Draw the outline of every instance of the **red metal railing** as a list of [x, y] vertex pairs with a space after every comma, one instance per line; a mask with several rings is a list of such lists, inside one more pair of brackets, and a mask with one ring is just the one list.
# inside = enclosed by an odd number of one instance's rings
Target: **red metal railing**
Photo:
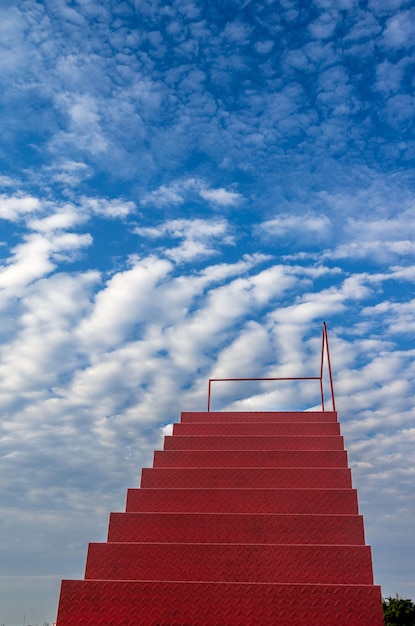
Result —
[[254, 381], [305, 381], [314, 380], [319, 381], [320, 386], [321, 404], [323, 413], [326, 409], [325, 406], [323, 377], [324, 373], [325, 358], [326, 358], [330, 387], [332, 411], [336, 411], [333, 381], [329, 348], [328, 335], [326, 322], [323, 322], [321, 355], [320, 374], [319, 376], [307, 377], [276, 377], [254, 378], [217, 378], [209, 379], [208, 384], [208, 412], [210, 412], [211, 402], [211, 386], [213, 382], [231, 382]]

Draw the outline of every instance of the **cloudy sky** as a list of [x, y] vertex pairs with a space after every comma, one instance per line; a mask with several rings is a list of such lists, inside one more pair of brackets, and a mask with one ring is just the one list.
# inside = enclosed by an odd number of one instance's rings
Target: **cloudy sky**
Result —
[[[152, 465], [152, 453], [182, 410], [205, 410], [208, 377], [318, 375], [321, 323], [328, 323], [338, 410], [374, 562], [375, 578], [384, 594], [415, 598], [414, 479], [415, 283], [414, 120], [415, 6], [410, 0], [135, 0], [2, 0], [0, 7], [0, 231], [0, 493], [0, 622], [12, 626], [55, 619], [61, 578], [82, 578], [88, 541], [105, 541], [109, 511], [124, 510], [126, 488], [139, 485], [140, 467]], [[307, 382], [301, 386], [265, 385], [214, 387], [213, 408], [302, 409], [318, 406], [318, 388]]]

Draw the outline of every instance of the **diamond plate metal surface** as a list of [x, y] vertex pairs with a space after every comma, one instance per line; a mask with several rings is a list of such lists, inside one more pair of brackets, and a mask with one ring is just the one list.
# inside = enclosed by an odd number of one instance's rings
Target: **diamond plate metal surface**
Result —
[[90, 543], [88, 553], [85, 574], [85, 579], [144, 580], [170, 580], [193, 581], [293, 583], [325, 584], [373, 584], [370, 547], [364, 546], [291, 545], [259, 544], [199, 544], [177, 543]]
[[346, 489], [342, 490], [338, 489], [142, 489], [129, 489], [127, 495], [127, 512], [137, 511], [235, 513], [240, 513], [337, 514], [349, 514], [353, 515], [358, 513], [357, 495], [355, 490]]
[[154, 467], [217, 467], [274, 468], [303, 467], [310, 468], [314, 467], [321, 468], [331, 467], [336, 468], [347, 468], [347, 452], [343, 450], [335, 451], [311, 451], [307, 450], [273, 451], [266, 450], [222, 451], [218, 450], [200, 451], [188, 451], [164, 450], [154, 452]]
[[329, 411], [321, 412], [248, 412], [212, 412], [181, 412], [181, 422], [184, 423], [210, 422], [211, 421], [216, 423], [221, 422], [271, 422], [275, 423], [282, 422], [337, 422], [337, 413]]
[[208, 435], [223, 436], [322, 436], [336, 436], [340, 434], [340, 427], [338, 423], [332, 422], [301, 422], [303, 423], [290, 422], [270, 423], [272, 422], [238, 423], [227, 422], [223, 423], [206, 422], [208, 423], [175, 423], [173, 426], [173, 436], [204, 436]]
[[177, 513], [111, 513], [108, 536], [108, 542], [152, 542], [220, 543], [292, 544], [362, 545], [365, 543], [362, 515], [327, 515], [239, 514]]
[[144, 468], [142, 472], [141, 487], [150, 488], [168, 487], [179, 488], [199, 487], [206, 488], [323, 488], [337, 488], [344, 489], [352, 487], [350, 469], [316, 468], [282, 468], [278, 469], [238, 468]]
[[207, 450], [211, 449], [224, 450], [344, 450], [343, 437], [335, 436], [218, 436], [176, 436], [165, 436], [164, 450]]
[[139, 625], [284, 626], [383, 626], [380, 588], [374, 586], [370, 548], [364, 545], [363, 519], [358, 514], [357, 493], [352, 487], [336, 412], [290, 413], [185, 413], [170, 437], [165, 437], [165, 450], [155, 452], [154, 467], [143, 469], [142, 488], [128, 490], [126, 513], [111, 513], [107, 543], [89, 545], [85, 581], [63, 581], [59, 606], [58, 626], [135, 626]]
[[380, 588], [373, 586], [337, 586], [254, 584], [155, 582], [75, 581], [63, 581], [58, 617], [58, 626], [383, 626], [383, 619]]

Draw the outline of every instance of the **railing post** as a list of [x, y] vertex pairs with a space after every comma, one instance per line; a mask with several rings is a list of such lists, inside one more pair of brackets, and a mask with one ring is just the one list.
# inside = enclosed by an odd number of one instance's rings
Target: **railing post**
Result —
[[330, 354], [329, 348], [328, 337], [327, 327], [326, 322], [323, 322], [323, 331], [325, 336], [325, 340], [327, 355], [328, 368], [329, 374], [330, 386], [332, 401], [332, 405], [333, 411], [336, 411], [336, 406], [335, 402], [334, 389], [332, 374]]
[[324, 322], [323, 325], [322, 334], [321, 353], [320, 374], [320, 387], [321, 399], [322, 411], [325, 412], [324, 393], [323, 377], [324, 361], [325, 338], [324, 326]]
[[211, 379], [209, 379], [208, 384], [208, 404], [207, 411], [210, 412], [211, 396]]
[[312, 380], [318, 380], [320, 385], [320, 390], [322, 411], [325, 412], [324, 383], [324, 364], [325, 354], [327, 354], [327, 361], [331, 395], [332, 401], [332, 410], [336, 411], [333, 380], [331, 366], [330, 354], [329, 350], [328, 337], [326, 322], [323, 322], [321, 355], [320, 372], [320, 376], [296, 377], [277, 377], [255, 378], [217, 378], [209, 379], [208, 384], [208, 393], [207, 412], [210, 412], [211, 406], [211, 388], [212, 382], [253, 381], [289, 381]]

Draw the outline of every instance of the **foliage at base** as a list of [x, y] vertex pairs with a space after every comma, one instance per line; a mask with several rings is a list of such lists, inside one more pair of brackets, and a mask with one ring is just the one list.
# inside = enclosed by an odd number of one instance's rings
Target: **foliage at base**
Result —
[[385, 626], [415, 626], [415, 604], [409, 599], [404, 599], [397, 595], [394, 598], [390, 597], [383, 599], [383, 604], [384, 620]]

